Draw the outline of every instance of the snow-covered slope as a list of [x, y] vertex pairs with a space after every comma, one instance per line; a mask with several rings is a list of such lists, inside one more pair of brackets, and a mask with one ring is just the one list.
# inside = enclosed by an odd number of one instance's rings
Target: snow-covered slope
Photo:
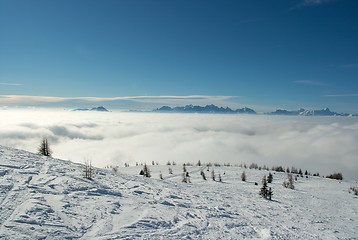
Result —
[[[214, 167], [216, 174], [221, 173], [223, 182], [214, 182], [205, 167], [186, 167], [190, 174], [191, 183], [181, 183], [182, 166], [150, 166], [153, 178], [144, 178], [138, 175], [141, 167], [120, 168], [118, 173], [108, 169], [97, 169], [97, 173], [93, 181], [88, 180], [83, 177], [84, 166], [70, 162], [41, 156], [23, 151], [0, 146], [0, 239], [221, 239], [358, 239], [358, 198], [347, 192], [352, 183], [319, 178], [299, 178], [295, 185], [295, 190], [283, 188], [282, 183], [287, 176], [281, 173], [275, 173], [271, 186], [274, 192], [273, 201], [269, 201], [260, 197], [258, 193], [261, 186], [261, 178], [269, 172], [246, 169], [247, 182], [242, 182], [240, 178], [243, 169], [236, 167]], [[209, 180], [204, 181], [199, 173], [202, 169]], [[168, 173], [168, 167], [173, 168], [173, 174]], [[165, 179], [158, 179], [160, 171]], [[254, 182], [260, 183], [255, 187]]]

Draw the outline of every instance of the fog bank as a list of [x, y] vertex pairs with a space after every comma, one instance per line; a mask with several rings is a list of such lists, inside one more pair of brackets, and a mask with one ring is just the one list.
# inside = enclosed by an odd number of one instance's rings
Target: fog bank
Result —
[[0, 137], [0, 144], [36, 152], [42, 137], [47, 137], [51, 145], [54, 157], [80, 162], [91, 160], [93, 164], [99, 167], [110, 165], [124, 166], [124, 163], [134, 164], [138, 162], [145, 162], [149, 164], [153, 161], [164, 164], [168, 161], [174, 161], [178, 163], [190, 162], [196, 163], [199, 159], [203, 162], [240, 164], [245, 163], [249, 164], [253, 162], [263, 165], [271, 166], [275, 165], [292, 166], [313, 172], [318, 172], [325, 175], [335, 171], [341, 171], [346, 178], [358, 180], [358, 149], [356, 145], [358, 141], [358, 118], [334, 117], [291, 117], [256, 115], [183, 114], [141, 113], [111, 112], [107, 113], [97, 112], [82, 112], [43, 110], [1, 110]]

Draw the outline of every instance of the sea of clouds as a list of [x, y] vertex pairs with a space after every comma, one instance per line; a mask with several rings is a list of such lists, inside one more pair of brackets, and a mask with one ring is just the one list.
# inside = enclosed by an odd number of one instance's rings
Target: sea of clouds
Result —
[[6, 146], [37, 152], [38, 147], [43, 137], [47, 137], [55, 157], [82, 163], [89, 159], [95, 166], [102, 167], [110, 165], [124, 166], [124, 162], [133, 165], [137, 162], [149, 164], [153, 161], [163, 164], [174, 161], [179, 164], [188, 162], [195, 163], [199, 160], [203, 162], [240, 164], [240, 163], [265, 165], [270, 166], [278, 165], [301, 168], [313, 172], [319, 172], [322, 176], [336, 171], [342, 172], [344, 177], [351, 180], [358, 180], [358, 118], [338, 117], [292, 117], [257, 115], [185, 114], [168, 113], [92, 112], [80, 112], [61, 110], [9, 110], [0, 110], [1, 117], [0, 128], [0, 144]]

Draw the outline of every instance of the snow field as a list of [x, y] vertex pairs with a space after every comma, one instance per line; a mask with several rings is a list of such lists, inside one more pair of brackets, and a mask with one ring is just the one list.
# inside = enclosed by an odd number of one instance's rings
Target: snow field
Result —
[[[262, 177], [270, 172], [230, 167], [213, 167], [217, 179], [220, 172], [223, 182], [214, 182], [211, 178], [211, 172], [206, 167], [186, 166], [190, 176], [191, 183], [182, 183], [183, 166], [179, 165], [172, 166], [160, 165], [147, 165], [151, 171], [151, 179], [138, 175], [143, 166], [120, 168], [117, 173], [109, 169], [97, 169], [97, 173], [93, 181], [83, 178], [84, 166], [67, 161], [44, 157], [23, 151], [0, 146], [0, 239], [7, 239], [227, 239], [358, 239], [358, 197], [347, 192], [352, 183], [314, 177], [304, 178], [299, 177], [294, 190], [284, 188], [282, 184], [288, 175], [283, 173], [273, 173], [273, 183], [269, 185], [274, 193], [272, 202], [259, 197]], [[242, 183], [240, 175], [246, 171], [247, 181]], [[200, 174], [201, 169], [206, 175], [207, 181], [203, 180]], [[173, 175], [168, 172], [169, 166], [173, 169]], [[158, 179], [161, 172], [164, 179]]]

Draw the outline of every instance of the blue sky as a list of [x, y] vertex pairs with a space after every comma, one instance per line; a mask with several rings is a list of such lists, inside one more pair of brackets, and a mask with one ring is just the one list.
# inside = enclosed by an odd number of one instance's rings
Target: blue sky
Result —
[[[358, 113], [358, 0], [304, 0], [180, 1], [154, 0], [86, 1], [0, 0], [0, 106], [33, 105], [51, 106], [58, 105], [107, 103], [111, 107], [121, 107], [160, 106], [168, 102], [172, 104], [199, 103], [214, 103], [231, 106], [246, 106], [264, 110], [279, 108], [295, 109], [299, 107], [312, 108], [330, 107], [333, 111]], [[95, 101], [86, 97], [98, 97]]]

